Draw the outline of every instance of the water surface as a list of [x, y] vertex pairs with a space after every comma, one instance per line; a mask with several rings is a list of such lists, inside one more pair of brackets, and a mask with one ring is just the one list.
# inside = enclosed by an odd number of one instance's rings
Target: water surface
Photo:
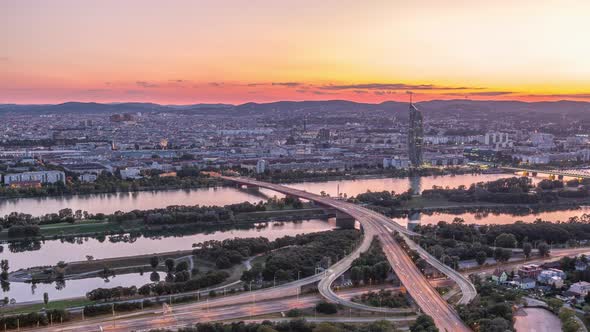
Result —
[[[0, 200], [0, 216], [15, 212], [21, 212], [37, 216], [49, 213], [55, 213], [64, 208], [86, 211], [93, 214], [100, 213], [110, 214], [119, 211], [145, 210], [173, 205], [225, 205], [247, 201], [255, 203], [273, 196], [283, 196], [270, 190], [262, 189], [258, 192], [230, 187], [219, 187], [184, 190], [150, 191], [127, 193], [80, 195], [54, 197], [32, 198], [8, 199]], [[446, 187], [468, 186], [475, 182], [490, 181], [511, 176], [511, 174], [481, 174], [477, 175], [452, 175], [408, 178], [388, 178], [296, 183], [286, 185], [295, 188], [318, 194], [323, 191], [331, 196], [336, 196], [340, 193], [351, 196], [369, 191], [393, 191], [401, 193], [410, 189], [414, 192], [418, 193], [435, 185]]]

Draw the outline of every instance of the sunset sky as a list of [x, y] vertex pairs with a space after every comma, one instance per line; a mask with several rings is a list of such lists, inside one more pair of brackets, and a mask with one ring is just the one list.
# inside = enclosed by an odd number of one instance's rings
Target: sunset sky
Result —
[[312, 100], [343, 99], [372, 102], [407, 99], [406, 91], [413, 91], [418, 100], [459, 98], [533, 100], [590, 100], [590, 1], [508, 0], [485, 1], [421, 0], [412, 1], [284, 0], [217, 0], [213, 1], [181, 0], [1, 0], [0, 5], [0, 103], [56, 103], [68, 101], [95, 101], [100, 102], [145, 101], [174, 104], [263, 102], [281, 100]]

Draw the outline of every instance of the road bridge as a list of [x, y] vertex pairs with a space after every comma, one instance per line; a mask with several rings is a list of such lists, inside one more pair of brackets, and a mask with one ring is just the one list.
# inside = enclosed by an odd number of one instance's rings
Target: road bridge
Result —
[[397, 231], [404, 236], [409, 246], [414, 249], [430, 264], [455, 281], [461, 289], [462, 293], [461, 303], [469, 303], [476, 295], [475, 287], [467, 278], [441, 263], [412, 241], [409, 236], [417, 235], [383, 215], [363, 207], [350, 203], [276, 184], [268, 183], [242, 177], [218, 176], [222, 179], [249, 186], [256, 186], [318, 203], [333, 208], [354, 218], [360, 223], [364, 234], [363, 241], [355, 250], [338, 262], [331, 266], [319, 283], [318, 288], [321, 294], [328, 300], [350, 307], [367, 310], [383, 312], [388, 309], [367, 306], [339, 297], [333, 290], [331, 286], [334, 281], [351, 267], [352, 262], [363, 252], [368, 250], [374, 237], [380, 240], [385, 254], [393, 269], [416, 303], [425, 313], [431, 316], [441, 331], [469, 331], [468, 327], [464, 324], [455, 311], [440, 295], [431, 285], [404, 250], [393, 238], [392, 231]]
[[545, 174], [550, 175], [561, 177], [571, 177], [575, 178], [584, 179], [590, 178], [590, 169], [575, 169], [577, 168], [569, 169], [537, 169], [525, 167], [520, 167], [500, 166], [499, 168], [510, 171], [515, 172], [526, 172], [533, 175], [541, 174]]

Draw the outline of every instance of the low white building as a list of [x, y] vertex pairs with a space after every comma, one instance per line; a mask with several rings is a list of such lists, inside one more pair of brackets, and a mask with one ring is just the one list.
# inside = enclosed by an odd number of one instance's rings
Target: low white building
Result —
[[561, 278], [557, 276], [552, 276], [547, 283], [550, 285], [554, 286], [555, 288], [559, 288], [563, 287], [564, 284], [564, 280]]
[[465, 158], [463, 155], [443, 154], [426, 154], [424, 157], [424, 162], [433, 166], [456, 166], [465, 164]]
[[568, 290], [569, 292], [574, 294], [577, 296], [586, 296], [590, 290], [590, 283], [585, 281], [582, 281], [572, 284]]
[[394, 158], [384, 158], [383, 161], [383, 168], [388, 169], [386, 168], [406, 169], [409, 167], [410, 163], [408, 159], [406, 158], [392, 157]]
[[541, 283], [549, 284], [550, 280], [554, 277], [560, 278], [561, 279], [565, 279], [566, 275], [562, 270], [552, 268], [550, 269], [544, 270], [538, 275], [537, 280]]
[[519, 154], [515, 154], [517, 155], [513, 155], [513, 157], [520, 160], [521, 162], [529, 164], [546, 164], [550, 162], [550, 156], [547, 154], [537, 154], [531, 155]]
[[81, 182], [85, 182], [89, 183], [94, 182], [97, 180], [97, 175], [95, 174], [89, 173], [85, 173], [87, 174], [81, 174], [79, 178]]
[[525, 278], [521, 280], [519, 284], [519, 287], [524, 290], [528, 289], [532, 289], [536, 287], [536, 282], [534, 279], [530, 278]]
[[495, 146], [499, 144], [501, 145], [510, 142], [509, 135], [508, 133], [502, 132], [489, 132], [485, 134], [484, 140], [484, 144], [487, 145], [491, 145]]
[[137, 167], [130, 167], [128, 168], [120, 170], [121, 178], [125, 180], [128, 179], [137, 179], [142, 178], [141, 173], [141, 169]]
[[536, 147], [543, 149], [551, 149], [555, 147], [554, 139], [554, 135], [553, 134], [543, 133], [532, 133], [530, 139], [531, 143]]
[[60, 182], [65, 184], [65, 173], [61, 171], [38, 171], [34, 172], [13, 173], [4, 175], [4, 185], [10, 185], [15, 183], [24, 182], [38, 182], [47, 184], [52, 184]]

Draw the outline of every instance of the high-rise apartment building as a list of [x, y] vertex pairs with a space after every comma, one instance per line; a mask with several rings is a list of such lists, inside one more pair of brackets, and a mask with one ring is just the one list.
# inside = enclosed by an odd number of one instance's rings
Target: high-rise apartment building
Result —
[[423, 161], [423, 144], [424, 140], [423, 119], [421, 112], [410, 102], [409, 111], [409, 119], [408, 142], [408, 156], [411, 163], [413, 167], [418, 167], [422, 165]]

